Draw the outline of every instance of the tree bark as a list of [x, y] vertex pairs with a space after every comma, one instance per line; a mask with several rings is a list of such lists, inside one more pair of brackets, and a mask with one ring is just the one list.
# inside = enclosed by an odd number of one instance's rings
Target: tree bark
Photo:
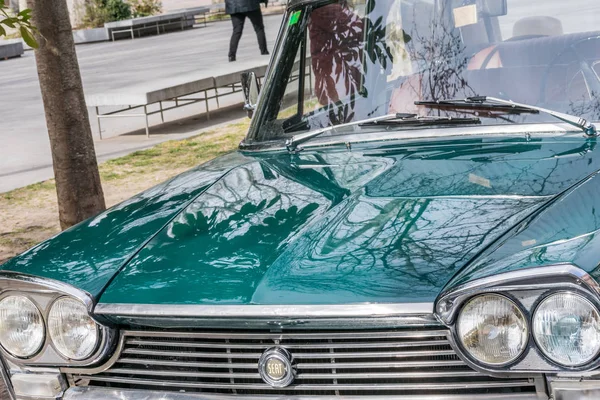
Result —
[[29, 6], [32, 10], [32, 21], [39, 31], [38, 39], [39, 47], [35, 52], [38, 73], [51, 148], [58, 200], [60, 225], [65, 229], [104, 210], [105, 204], [85, 99], [66, 0], [27, 0]]

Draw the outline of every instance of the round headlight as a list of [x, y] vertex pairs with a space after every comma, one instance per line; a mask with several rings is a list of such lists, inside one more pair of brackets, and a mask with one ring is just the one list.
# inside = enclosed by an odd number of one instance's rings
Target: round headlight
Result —
[[55, 347], [64, 357], [74, 360], [81, 360], [87, 358], [93, 353], [97, 346], [99, 336], [98, 327], [89, 315], [84, 304], [76, 300], [67, 297], [56, 300], [50, 310], [48, 317], [48, 328], [50, 337]]
[[493, 365], [500, 365], [508, 363], [520, 356], [526, 347], [528, 335], [528, 329], [526, 320], [523, 314], [514, 302], [503, 296], [492, 294], [486, 294], [471, 299], [463, 308], [458, 318], [457, 327], [458, 336], [465, 350], [474, 358], [483, 363]]
[[600, 316], [595, 306], [582, 296], [570, 293], [558, 293], [548, 297], [539, 304], [534, 314], [533, 321], [533, 332], [537, 345], [547, 357], [560, 364], [571, 367], [586, 364], [596, 357], [600, 350]]
[[33, 302], [27, 298], [22, 296], [8, 296], [0, 301], [0, 343], [6, 351], [17, 357], [26, 358], [33, 356], [41, 349], [45, 339], [45, 329], [42, 315], [39, 310]]

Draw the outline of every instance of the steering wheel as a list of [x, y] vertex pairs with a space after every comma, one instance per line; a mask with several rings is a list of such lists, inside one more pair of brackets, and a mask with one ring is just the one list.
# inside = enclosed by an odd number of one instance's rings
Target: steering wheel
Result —
[[584, 78], [590, 98], [592, 98], [592, 95], [600, 96], [600, 79], [593, 69], [593, 65], [587, 60], [586, 55], [578, 47], [583, 43], [585, 43], [591, 40], [600, 40], [600, 35], [597, 34], [580, 40], [570, 45], [561, 51], [548, 65], [545, 70], [541, 82], [540, 97], [540, 104], [545, 104], [547, 99], [546, 89], [551, 70], [562, 58], [568, 51], [574, 53], [580, 69], [576, 71], [572, 78], [567, 81], [571, 82], [578, 73], [581, 72]]

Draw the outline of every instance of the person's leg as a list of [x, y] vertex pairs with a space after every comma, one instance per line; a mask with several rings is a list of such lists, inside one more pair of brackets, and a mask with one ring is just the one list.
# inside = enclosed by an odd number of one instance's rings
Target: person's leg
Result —
[[239, 42], [242, 35], [246, 14], [242, 13], [237, 13], [235, 14], [231, 14], [231, 19], [233, 27], [233, 30], [230, 42], [229, 55], [229, 61], [235, 61], [237, 51]]
[[247, 13], [247, 14], [250, 19], [252, 23], [257, 36], [259, 47], [262, 54], [268, 54], [267, 43], [265, 34], [262, 14], [260, 9], [255, 11]]

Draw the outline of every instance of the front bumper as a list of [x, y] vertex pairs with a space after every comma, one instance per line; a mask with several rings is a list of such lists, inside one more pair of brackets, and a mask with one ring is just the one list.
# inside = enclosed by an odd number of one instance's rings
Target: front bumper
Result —
[[[342, 397], [326, 396], [319, 397], [313, 396], [308, 397], [283, 395], [275, 396], [243, 396], [200, 394], [172, 393], [164, 394], [148, 391], [93, 388], [88, 387], [86, 388], [73, 388], [68, 390], [62, 400], [242, 400], [292, 400], [338, 400]], [[432, 398], [430, 394], [422, 396], [379, 396], [375, 397], [367, 396], [352, 396], [352, 400], [371, 400], [375, 399], [390, 400], [394, 399], [401, 400], [464, 400], [464, 395], [448, 396], [443, 396]], [[502, 395], [489, 395], [483, 394], [481, 395], [469, 396], [469, 400], [506, 400], [506, 396]], [[534, 394], [528, 394], [517, 399], [522, 400], [533, 400], [548, 399]], [[510, 396], [511, 400], [517, 398]]]
[[[168, 400], [235, 400], [239, 399], [250, 400], [262, 400], [266, 398], [273, 400], [285, 399], [304, 400], [332, 400], [341, 398], [332, 396], [283, 396], [279, 395], [269, 396], [250, 396], [196, 393], [160, 392], [145, 390], [134, 390], [88, 387], [74, 387], [66, 389], [61, 395], [48, 397], [42, 396], [22, 396], [14, 393], [7, 374], [3, 377], [8, 378], [9, 390], [9, 398], [16, 400], [47, 400], [51, 399], [60, 400]], [[510, 400], [595, 400], [600, 399], [600, 380], [586, 379], [585, 380], [548, 378], [548, 387], [550, 395], [542, 393], [524, 393], [520, 395], [510, 394]], [[505, 395], [474, 394], [469, 396], [469, 400], [507, 400]], [[436, 400], [464, 400], [464, 395], [445, 395], [434, 398]], [[431, 400], [431, 394], [420, 396], [410, 396], [410, 400]], [[353, 396], [352, 399], [360, 400], [373, 399], [373, 396]], [[376, 396], [379, 398], [388, 400], [400, 398], [396, 396]], [[401, 396], [402, 399], [407, 400], [406, 396]], [[38, 374], [34, 373], [30, 375], [34, 377]]]
[[[62, 400], [167, 400], [221, 400], [233, 400], [242, 398], [246, 400], [264, 400], [265, 396], [256, 397], [212, 395], [208, 394], [169, 393], [168, 395], [146, 391], [93, 388], [70, 388], [65, 394]], [[580, 381], [561, 380], [549, 382], [553, 400], [595, 400], [600, 399], [600, 381]], [[487, 395], [470, 396], [470, 400], [482, 399], [491, 400], [504, 400], [506, 396], [500, 395], [493, 396]], [[523, 395], [519, 400], [540, 400], [545, 398], [535, 394]], [[465, 398], [460, 395], [455, 397], [444, 396], [442, 400], [457, 400]], [[272, 396], [270, 400], [285, 399], [289, 400], [290, 396]], [[315, 400], [314, 396], [309, 397], [292, 397], [296, 400]], [[316, 400], [338, 399], [340, 397], [321, 397]], [[362, 400], [373, 399], [368, 397], [353, 397], [353, 399]], [[432, 398], [429, 396], [423, 396], [423, 400]], [[411, 400], [418, 400], [420, 397], [412, 397]], [[387, 397], [388, 400], [394, 397]]]
[[553, 400], [595, 400], [600, 399], [600, 380], [550, 380], [549, 383]]

